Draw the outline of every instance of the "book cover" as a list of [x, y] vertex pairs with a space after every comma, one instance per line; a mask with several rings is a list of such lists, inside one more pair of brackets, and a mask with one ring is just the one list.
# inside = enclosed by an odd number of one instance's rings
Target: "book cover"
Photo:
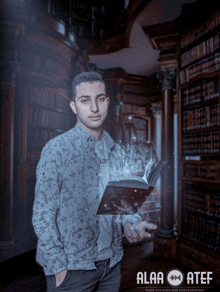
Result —
[[134, 175], [124, 176], [119, 177], [118, 179], [113, 181], [109, 181], [106, 187], [99, 206], [97, 213], [97, 215], [113, 215], [117, 214], [124, 215], [133, 214], [137, 212], [139, 207], [141, 207], [153, 190], [159, 176], [166, 163], [162, 158], [152, 169], [149, 173], [146, 180], [140, 177]]

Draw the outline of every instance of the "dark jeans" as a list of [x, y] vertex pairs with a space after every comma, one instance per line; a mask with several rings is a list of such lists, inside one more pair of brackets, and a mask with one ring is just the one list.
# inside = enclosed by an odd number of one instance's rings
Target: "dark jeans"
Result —
[[121, 261], [113, 267], [109, 269], [109, 260], [104, 260], [96, 262], [97, 270], [68, 270], [66, 275], [62, 283], [56, 288], [56, 282], [55, 275], [46, 276], [47, 286], [47, 292], [56, 292], [60, 291], [67, 292], [118, 292], [119, 290], [121, 278]]

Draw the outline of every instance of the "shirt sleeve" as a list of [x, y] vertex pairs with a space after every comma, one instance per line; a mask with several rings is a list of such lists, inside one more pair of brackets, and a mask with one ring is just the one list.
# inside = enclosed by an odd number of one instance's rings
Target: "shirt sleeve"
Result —
[[35, 199], [33, 209], [33, 214], [32, 221], [35, 232], [38, 238], [37, 253], [36, 261], [44, 268], [45, 275], [50, 275], [55, 274], [63, 270], [67, 267], [67, 258], [63, 249], [63, 245], [60, 240], [60, 234], [56, 223], [56, 219], [60, 206], [60, 192], [62, 181], [62, 153], [55, 148], [49, 142], [42, 151], [41, 157], [37, 167], [36, 177], [37, 179], [35, 190]]

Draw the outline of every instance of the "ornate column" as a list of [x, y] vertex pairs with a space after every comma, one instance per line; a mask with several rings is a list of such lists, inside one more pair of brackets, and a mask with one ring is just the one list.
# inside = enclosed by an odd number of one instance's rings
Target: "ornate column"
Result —
[[157, 76], [162, 84], [163, 98], [162, 109], [162, 145], [161, 158], [167, 161], [166, 167], [162, 174], [161, 179], [161, 202], [162, 206], [161, 217], [161, 224], [160, 228], [158, 232], [158, 236], [165, 238], [174, 238], [174, 156], [173, 133], [173, 87], [175, 82], [176, 76], [176, 70], [174, 69], [170, 70], [166, 69], [166, 70], [157, 72]]

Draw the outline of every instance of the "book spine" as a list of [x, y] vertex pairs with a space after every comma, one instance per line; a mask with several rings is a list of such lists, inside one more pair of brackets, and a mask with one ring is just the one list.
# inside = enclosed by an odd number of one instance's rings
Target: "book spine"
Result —
[[182, 140], [183, 155], [189, 154], [210, 153], [219, 153], [219, 132], [220, 131], [217, 130], [213, 131], [206, 132], [187, 134], [183, 135]]
[[183, 237], [187, 238], [188, 239], [210, 249], [210, 250], [219, 252], [220, 250], [220, 223], [215, 221], [214, 219], [210, 219], [199, 215], [199, 214], [194, 213], [194, 214], [189, 211], [185, 208], [183, 208], [182, 233]]
[[[188, 65], [188, 68], [184, 68], [181, 72], [180, 77], [180, 84], [182, 84], [189, 81], [200, 74], [205, 72], [210, 73], [219, 70], [220, 68], [219, 52], [216, 51], [220, 48], [220, 33], [217, 33], [217, 34], [202, 42], [191, 49], [185, 52], [181, 55], [181, 66], [182, 68]], [[191, 65], [189, 65], [191, 63], [197, 61], [195, 60], [199, 60], [197, 62]], [[205, 59], [201, 60], [199, 59], [206, 57]]]

